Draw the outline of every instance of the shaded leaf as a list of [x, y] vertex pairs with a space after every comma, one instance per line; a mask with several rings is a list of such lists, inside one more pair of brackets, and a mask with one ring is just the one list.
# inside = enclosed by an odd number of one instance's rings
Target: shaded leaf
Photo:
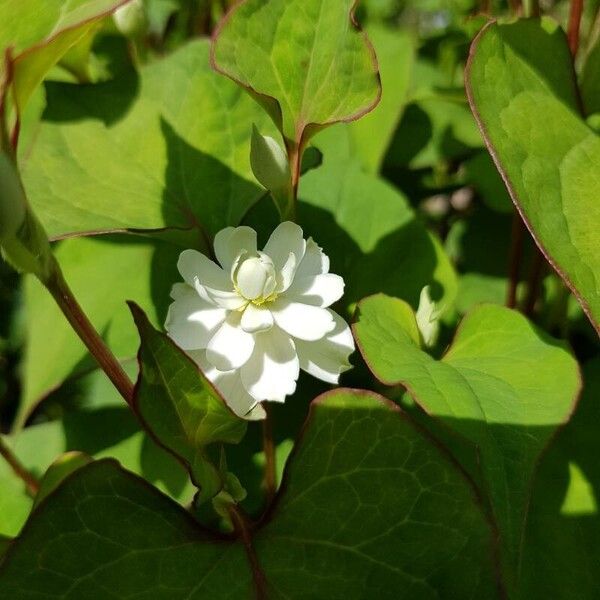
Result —
[[346, 287], [343, 301], [347, 306], [370, 294], [380, 291], [401, 296], [417, 308], [421, 288], [431, 283], [435, 299], [444, 301], [446, 308], [452, 305], [456, 291], [456, 275], [437, 238], [428, 232], [418, 220], [402, 194], [383, 179], [363, 171], [351, 143], [349, 126], [337, 125], [318, 135], [314, 143], [324, 152], [323, 166], [306, 174], [300, 182], [299, 222], [307, 234], [312, 236], [331, 258], [333, 271], [345, 277]]
[[[160, 448], [139, 429], [139, 425], [130, 410], [121, 400], [122, 406], [68, 413], [62, 419], [28, 427], [17, 434], [6, 438], [20, 462], [40, 480], [56, 457], [65, 452], [79, 451], [97, 458], [114, 456], [128, 469], [142, 476], [163, 491], [182, 503], [190, 502], [195, 491], [183, 467], [169, 454]], [[0, 461], [0, 534], [17, 535], [30, 512], [34, 502], [32, 497], [26, 493], [24, 483], [13, 474], [4, 461]]]
[[[111, 82], [85, 86], [61, 83], [47, 84], [48, 107], [32, 154], [25, 164], [23, 178], [28, 197], [51, 237], [78, 233], [122, 230], [202, 227], [210, 236], [228, 225], [236, 225], [247, 210], [264, 192], [255, 182], [249, 165], [250, 137], [253, 122], [265, 135], [274, 129], [265, 114], [234, 84], [211, 71], [208, 62], [208, 41], [190, 42], [168, 57], [141, 69], [139, 76], [130, 71]], [[197, 243], [208, 243], [196, 230]]]
[[[382, 398], [366, 392], [338, 389], [315, 402], [303, 436], [286, 470], [282, 491], [269, 521], [255, 531], [252, 546], [270, 598], [305, 598], [358, 599], [373, 595], [388, 599], [495, 597], [490, 532], [466, 479], [435, 444]], [[41, 590], [46, 598], [123, 597], [150, 595], [154, 598], [253, 598], [253, 577], [241, 542], [218, 539], [199, 527], [186, 512], [111, 461], [98, 461], [77, 471], [37, 509], [0, 567], [0, 586], [14, 600], [26, 599]], [[52, 535], [58, 526], [63, 535]]]
[[600, 358], [596, 357], [583, 366], [584, 391], [572, 421], [558, 434], [556, 441], [543, 457], [533, 492], [524, 549], [522, 598], [534, 600], [551, 597], [557, 600], [570, 600], [575, 592], [578, 600], [593, 600], [600, 595], [600, 553], [598, 549], [600, 530], [599, 502], [600, 496], [600, 466], [597, 459], [600, 448], [598, 425], [600, 421]]
[[420, 349], [415, 340], [415, 318], [410, 308], [403, 301], [378, 294], [359, 303], [359, 315], [354, 330], [362, 355], [377, 378], [389, 386], [403, 385], [418, 404], [429, 414], [435, 416], [474, 444], [479, 453], [484, 484], [502, 538], [505, 572], [511, 589], [515, 583], [533, 476], [539, 457], [558, 427], [569, 419], [581, 385], [578, 366], [566, 347], [535, 328], [519, 313], [499, 306], [482, 305], [474, 309], [463, 319], [452, 344], [442, 359], [438, 361]]

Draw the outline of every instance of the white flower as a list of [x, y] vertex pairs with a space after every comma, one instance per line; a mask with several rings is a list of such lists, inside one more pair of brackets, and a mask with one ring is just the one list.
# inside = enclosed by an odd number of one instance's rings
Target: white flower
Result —
[[318, 378], [336, 384], [341, 373], [351, 368], [348, 358], [355, 348], [350, 328], [341, 317], [328, 308], [343, 295], [344, 283], [340, 276], [329, 273], [329, 259], [312, 239], [304, 240], [302, 229], [294, 223], [284, 222], [276, 228], [262, 251], [257, 250], [256, 232], [248, 227], [229, 227], [217, 233], [214, 243], [215, 254], [220, 266], [197, 251], [187, 250], [181, 253], [177, 266], [185, 282], [175, 284], [171, 294], [174, 301], [170, 306], [165, 326], [170, 337], [197, 362], [236, 414], [251, 419], [264, 418], [263, 401], [283, 402], [295, 390], [300, 368]]

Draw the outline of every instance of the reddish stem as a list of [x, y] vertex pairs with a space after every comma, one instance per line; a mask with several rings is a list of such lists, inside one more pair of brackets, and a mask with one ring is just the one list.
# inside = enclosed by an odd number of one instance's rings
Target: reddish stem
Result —
[[578, 53], [580, 27], [583, 10], [583, 0], [571, 0], [568, 28], [568, 42], [571, 53], [574, 59]]
[[134, 387], [132, 383], [119, 362], [112, 353], [89, 320], [74, 296], [63, 276], [58, 265], [49, 280], [44, 283], [70, 324], [119, 392], [128, 404], [132, 404]]
[[543, 273], [544, 267], [546, 263], [544, 256], [536, 246], [536, 250], [532, 265], [528, 283], [528, 293], [524, 304], [523, 311], [525, 315], [530, 316], [532, 315], [537, 301]]
[[266, 417], [262, 423], [263, 439], [263, 449], [265, 456], [265, 469], [263, 485], [266, 493], [266, 502], [268, 506], [275, 496], [277, 487], [276, 474], [276, 465], [275, 446], [273, 438], [273, 423], [272, 414], [269, 408], [263, 404], [266, 413]]
[[509, 283], [506, 301], [506, 306], [513, 309], [516, 305], [516, 295], [522, 257], [523, 244], [525, 229], [519, 214], [515, 209], [512, 224], [511, 242], [509, 264]]

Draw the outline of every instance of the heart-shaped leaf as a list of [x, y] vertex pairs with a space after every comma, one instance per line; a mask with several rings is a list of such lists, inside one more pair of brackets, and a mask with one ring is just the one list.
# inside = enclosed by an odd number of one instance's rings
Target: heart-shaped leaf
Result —
[[213, 64], [219, 71], [244, 87], [262, 104], [278, 126], [289, 148], [298, 150], [319, 129], [335, 122], [355, 120], [367, 113], [378, 103], [381, 92], [376, 57], [368, 39], [357, 29], [353, 14], [355, 0], [244, 0], [235, 6], [222, 22], [215, 35], [212, 51]]
[[600, 139], [585, 123], [580, 114], [576, 79], [566, 37], [555, 21], [522, 20], [505, 26], [493, 22], [484, 29], [473, 43], [467, 74], [467, 89], [471, 105], [492, 156], [516, 205], [542, 252], [575, 294], [596, 329], [600, 333], [600, 205]]
[[[14, 93], [17, 106], [21, 111], [35, 88], [42, 80], [51, 67], [55, 65], [66, 52], [89, 33], [99, 21], [129, 0], [72, 0], [68, 2], [61, 0], [45, 0], [42, 7], [37, 0], [4, 0], [0, 5], [0, 51], [3, 55], [7, 48], [11, 48], [11, 66]], [[0, 76], [3, 76], [4, 62], [0, 66]]]
[[496, 305], [482, 305], [472, 311], [463, 319], [452, 345], [441, 360], [436, 360], [419, 348], [419, 335], [414, 313], [404, 301], [377, 294], [360, 302], [358, 320], [353, 328], [362, 354], [375, 376], [388, 386], [402, 385], [426, 412], [440, 419], [475, 445], [479, 453], [485, 491], [489, 496], [494, 516], [499, 526], [503, 546], [505, 571], [511, 588], [517, 576], [521, 545], [534, 471], [540, 455], [559, 426], [568, 420], [581, 387], [578, 365], [565, 346], [538, 330], [517, 312]]
[[[208, 41], [195, 41], [183, 47], [168, 57], [141, 69], [139, 77], [132, 71], [111, 82], [87, 86], [57, 83], [47, 85], [48, 107], [31, 157], [24, 165], [24, 184], [33, 207], [51, 237], [82, 233], [137, 229], [188, 228], [196, 226], [211, 236], [227, 225], [237, 225], [248, 208], [264, 193], [252, 176], [249, 159], [252, 122], [265, 134], [274, 130], [268, 118], [237, 86], [212, 71], [208, 63]], [[197, 231], [198, 243], [203, 244], [201, 231]]]
[[251, 598], [257, 596], [256, 581], [261, 583], [262, 598], [320, 598], [352, 600], [375, 596], [389, 599], [496, 597], [491, 533], [466, 478], [436, 445], [385, 399], [367, 392], [336, 389], [315, 402], [303, 434], [287, 466], [281, 493], [268, 520], [240, 540], [219, 538], [201, 528], [187, 512], [112, 461], [98, 461], [75, 472], [36, 509], [19, 538], [8, 551], [0, 570], [0, 588], [12, 600], [23, 600], [42, 593], [45, 598], [127, 598], [144, 596], [155, 598]]

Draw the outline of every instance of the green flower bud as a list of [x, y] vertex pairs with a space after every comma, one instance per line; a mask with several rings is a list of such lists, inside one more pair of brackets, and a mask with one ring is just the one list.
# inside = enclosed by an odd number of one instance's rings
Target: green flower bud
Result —
[[251, 152], [250, 156], [252, 169], [255, 176], [258, 181], [277, 198], [287, 196], [289, 190], [291, 190], [291, 175], [287, 155], [274, 138], [261, 135], [254, 124], [253, 129], [251, 143]]
[[433, 301], [430, 294], [430, 286], [425, 286], [421, 291], [419, 304], [416, 316], [417, 323], [423, 342], [426, 347], [430, 347], [434, 346], [438, 338], [440, 326], [439, 321], [443, 308]]
[[146, 33], [148, 26], [148, 20], [143, 0], [133, 0], [119, 8], [114, 12], [113, 17], [114, 22], [119, 32], [126, 37], [131, 38], [136, 38]]

